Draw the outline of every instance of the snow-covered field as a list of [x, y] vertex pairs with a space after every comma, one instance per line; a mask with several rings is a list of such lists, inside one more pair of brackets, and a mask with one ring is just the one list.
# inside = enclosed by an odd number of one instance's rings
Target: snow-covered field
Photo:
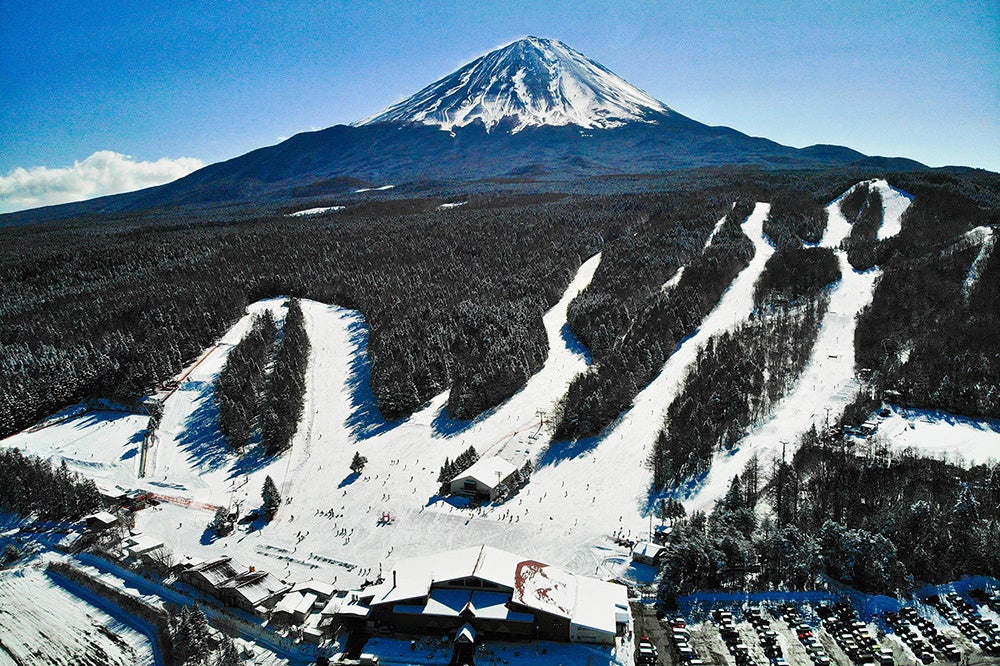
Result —
[[154, 663], [152, 643], [146, 635], [117, 620], [56, 584], [41, 570], [26, 566], [0, 572], [0, 665], [49, 665], [136, 666]]
[[[322, 579], [346, 588], [374, 578], [397, 559], [479, 544], [505, 549], [582, 574], [642, 578], [629, 567], [628, 553], [607, 538], [616, 532], [639, 537], [649, 529], [650, 473], [645, 463], [665, 412], [701, 346], [713, 336], [739, 325], [752, 311], [754, 285], [773, 249], [761, 231], [770, 206], [759, 203], [742, 227], [756, 248], [750, 264], [738, 275], [697, 331], [680, 345], [651, 384], [638, 394], [631, 408], [601, 437], [549, 446], [549, 418], [570, 382], [590, 362], [587, 354], [569, 332], [566, 322], [568, 303], [588, 285], [601, 259], [598, 254], [583, 263], [561, 299], [543, 316], [550, 349], [546, 363], [515, 396], [471, 422], [450, 421], [446, 413], [447, 392], [440, 394], [407, 420], [386, 423], [379, 412], [369, 385], [366, 323], [357, 311], [310, 301], [301, 303], [312, 348], [303, 418], [289, 453], [272, 460], [252, 449], [242, 457], [229, 450], [218, 430], [212, 387], [230, 349], [249, 329], [252, 314], [268, 308], [282, 319], [286, 300], [277, 298], [251, 305], [246, 316], [179, 377], [177, 390], [163, 394], [165, 409], [155, 445], [148, 452], [145, 478], [138, 477], [138, 449], [146, 423], [143, 417], [99, 412], [83, 414], [0, 442], [67, 462], [80, 473], [123, 486], [150, 489], [167, 501], [137, 514], [137, 529], [164, 541], [176, 554], [206, 557], [225, 554], [289, 580]], [[777, 406], [772, 418], [748, 434], [735, 453], [719, 456], [706, 480], [684, 501], [689, 509], [711, 507], [751, 454], [773, 455], [785, 440], [790, 446], [811, 424], [834, 418], [857, 390], [851, 348], [856, 313], [870, 300], [878, 269], [857, 274], [837, 249], [844, 278], [831, 290], [831, 301], [812, 358], [796, 386]], [[481, 455], [498, 455], [517, 465], [530, 458], [537, 468], [528, 487], [506, 504], [472, 510], [436, 495], [438, 468], [472, 444]], [[218, 540], [206, 529], [216, 505], [238, 506], [244, 514], [261, 506], [260, 491], [265, 475], [272, 476], [286, 501], [272, 522], [254, 531], [244, 526]], [[963, 448], [967, 460], [1000, 441], [996, 427], [953, 424], [926, 437], [976, 436], [975, 452]], [[877, 181], [887, 211], [883, 229], [896, 230], [909, 198]], [[850, 229], [833, 202], [823, 246], [837, 248]], [[352, 475], [348, 466], [356, 450], [369, 460], [361, 476]], [[894, 428], [894, 416], [881, 426], [884, 433]]]
[[0, 445], [25, 449], [35, 455], [51, 459], [58, 464], [65, 461], [70, 469], [92, 478], [101, 480], [133, 482], [138, 474], [139, 451], [148, 420], [148, 416], [110, 411], [84, 412], [35, 431], [25, 431], [0, 441]]
[[298, 211], [287, 214], [287, 216], [294, 217], [301, 217], [317, 215], [329, 212], [336, 212], [345, 209], [345, 206], [341, 205], [334, 205], [336, 206], [321, 207], [317, 207]]
[[945, 459], [965, 465], [971, 465], [1000, 460], [1000, 421], [957, 416], [940, 411], [922, 410], [889, 405], [889, 417], [873, 417], [878, 424], [876, 441], [889, 445], [894, 452], [911, 449], [920, 455]]

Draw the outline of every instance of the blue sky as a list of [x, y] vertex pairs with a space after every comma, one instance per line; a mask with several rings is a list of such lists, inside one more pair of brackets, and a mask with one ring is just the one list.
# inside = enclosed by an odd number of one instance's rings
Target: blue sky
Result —
[[249, 2], [0, 0], [0, 177], [18, 167], [66, 167], [99, 151], [122, 153], [139, 162], [186, 157], [208, 162], [223, 160], [302, 131], [360, 119], [413, 92], [482, 53], [527, 34], [561, 39], [687, 116], [797, 146], [819, 143], [844, 144], [869, 154], [902, 155], [933, 165], [960, 164], [1000, 170], [1000, 4], [993, 2], [684, 2], [421, 2]]

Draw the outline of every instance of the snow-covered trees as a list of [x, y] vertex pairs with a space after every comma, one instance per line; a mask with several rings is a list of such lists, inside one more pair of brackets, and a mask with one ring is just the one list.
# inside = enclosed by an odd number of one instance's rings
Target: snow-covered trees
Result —
[[755, 304], [759, 307], [765, 304], [778, 304], [797, 301], [803, 298], [815, 298], [823, 288], [841, 278], [841, 273], [836, 256], [830, 248], [814, 247], [810, 248], [780, 248], [769, 258], [755, 288]]
[[873, 267], [878, 261], [879, 245], [878, 232], [883, 220], [883, 204], [881, 195], [878, 190], [873, 188], [869, 192], [867, 188], [856, 188], [855, 192], [865, 192], [861, 209], [855, 212], [855, 201], [851, 201], [846, 211], [842, 203], [841, 210], [852, 224], [851, 232], [846, 244], [848, 261], [855, 270], [863, 271]]
[[183, 606], [173, 625], [171, 635], [173, 647], [174, 660], [179, 664], [186, 665], [203, 665], [211, 652], [209, 643], [210, 631], [207, 619], [199, 606], [196, 604], [192, 607]]
[[779, 193], [771, 199], [771, 209], [763, 224], [763, 231], [779, 250], [800, 248], [803, 242], [814, 244], [821, 242], [827, 223], [827, 214], [824, 209], [825, 199], [801, 190]]
[[271, 477], [266, 476], [262, 489], [262, 497], [264, 514], [268, 519], [274, 516], [281, 504], [282, 499], [276, 486]]
[[910, 592], [914, 580], [936, 583], [957, 579], [966, 574], [996, 575], [1000, 563], [1000, 464], [963, 469], [938, 461], [908, 456], [863, 456], [846, 450], [836, 437], [809, 432], [791, 461], [776, 463], [762, 483], [770, 496], [764, 518], [759, 521], [746, 483], [738, 477], [708, 517], [698, 514], [677, 522], [667, 534], [661, 586], [664, 602], [696, 589], [814, 589], [824, 575], [869, 593], [894, 594]]
[[233, 640], [228, 637], [224, 639], [215, 659], [214, 666], [241, 666], [242, 662]]
[[[766, 230], [781, 248], [785, 239], [816, 241], [823, 229], [816, 207], [872, 173], [733, 170], [672, 175], [670, 187], [688, 192], [560, 198], [554, 195], [500, 196], [458, 208], [444, 216], [426, 212], [429, 201], [382, 201], [342, 211], [335, 220], [292, 221], [276, 217], [251, 218], [247, 209], [173, 217], [165, 210], [147, 225], [120, 227], [80, 221], [34, 233], [8, 232], [0, 254], [0, 345], [0, 438], [75, 401], [91, 395], [141, 396], [194, 360], [245, 311], [248, 302], [286, 293], [360, 309], [370, 327], [371, 388], [384, 417], [404, 416], [447, 387], [454, 388], [451, 410], [462, 418], [520, 388], [545, 358], [547, 343], [537, 316], [558, 299], [580, 261], [603, 248], [603, 260], [590, 286], [570, 306], [570, 329], [606, 370], [577, 386], [566, 411], [586, 420], [592, 408], [596, 419], [577, 428], [595, 430], [618, 414], [617, 407], [664, 354], [668, 356], [689, 320], [699, 321], [698, 308], [658, 315], [659, 288], [700, 253], [709, 231], [738, 191], [752, 191], [773, 204]], [[969, 308], [960, 307], [963, 296], [951, 289], [951, 262], [958, 267], [960, 285], [973, 259], [962, 254], [931, 260], [972, 226], [993, 224], [998, 206], [992, 176], [912, 173], [888, 175], [892, 184], [916, 196], [898, 237], [878, 244], [878, 262], [884, 271], [870, 318], [876, 329], [865, 334], [863, 367], [890, 370], [901, 349], [913, 349], [904, 377], [892, 370], [894, 387], [910, 400], [973, 414], [1000, 414], [1000, 366], [987, 341], [997, 338], [996, 279], [1000, 252], [994, 251], [972, 292]], [[800, 192], [804, 202], [782, 203], [789, 191]], [[490, 337], [491, 349], [475, 341]]]
[[212, 521], [209, 523], [209, 528], [215, 531], [219, 536], [223, 536], [227, 534], [232, 530], [233, 526], [229, 519], [229, 510], [225, 507], [221, 506], [217, 508]]
[[277, 334], [277, 328], [270, 310], [254, 317], [251, 329], [241, 341], [231, 350], [215, 384], [215, 399], [219, 409], [219, 427], [231, 447], [241, 451], [249, 441], [259, 421], [267, 368]]
[[267, 381], [262, 418], [262, 440], [266, 453], [276, 455], [289, 448], [303, 411], [305, 390], [305, 375], [308, 364], [310, 345], [305, 328], [304, 318], [298, 298], [289, 302], [282, 338], [275, 353], [274, 367]]
[[[263, 446], [268, 454], [276, 455], [289, 448], [303, 410], [305, 389], [305, 375], [308, 363], [310, 346], [304, 324], [304, 317], [298, 299], [290, 299], [281, 338], [276, 347], [277, 329], [269, 310], [255, 317], [250, 331], [232, 351], [217, 380], [215, 394], [219, 409], [219, 424], [230, 445], [241, 450], [250, 440], [259, 424]], [[272, 354], [274, 358], [273, 366], [267, 371]]]
[[916, 174], [894, 178], [892, 183], [916, 197], [904, 214], [901, 233], [881, 244], [879, 264], [883, 271], [870, 304], [859, 316], [855, 339], [858, 366], [874, 370], [873, 388], [879, 400], [887, 389], [898, 393], [896, 400], [912, 406], [939, 409], [970, 416], [1000, 418], [1000, 361], [995, 342], [1000, 336], [1000, 250], [994, 248], [967, 298], [965, 290], [970, 268], [979, 255], [980, 247], [962, 241], [967, 230], [996, 223], [998, 206], [968, 183], [930, 182]]
[[360, 452], [356, 451], [354, 455], [350, 464], [350, 470], [355, 474], [360, 474], [363, 470], [367, 462], [367, 458], [360, 455]]
[[212, 646], [214, 642], [211, 637], [211, 632], [206, 616], [196, 602], [193, 607], [183, 606], [179, 613], [171, 617], [170, 631], [173, 653], [173, 662], [179, 666], [239, 666], [243, 663], [234, 642], [229, 636], [222, 636], [217, 648], [213, 650]]
[[[695, 329], [716, 304], [728, 285], [749, 262], [753, 254], [753, 245], [743, 232], [740, 226], [753, 209], [753, 201], [741, 198], [730, 212], [710, 245], [686, 264], [684, 273], [673, 289], [662, 291], [662, 283], [638, 292], [631, 283], [627, 288], [645, 296], [636, 301], [631, 297], [634, 309], [623, 327], [611, 336], [614, 340], [603, 354], [594, 349], [596, 363], [574, 379], [561, 403], [561, 411], [554, 435], [555, 439], [572, 439], [595, 435], [602, 431], [630, 405], [635, 395], [655, 377], [681, 340]], [[587, 331], [596, 326], [599, 330], [604, 323], [599, 319], [594, 321], [578, 316], [569, 320], [575, 332], [582, 328], [581, 339], [594, 338]], [[679, 213], [703, 221], [704, 212], [682, 209]], [[592, 298], [589, 287], [576, 300]]]
[[57, 468], [48, 461], [24, 455], [17, 449], [5, 448], [0, 450], [0, 509], [26, 516], [33, 513], [49, 519], [59, 519], [76, 518], [99, 509], [101, 504], [100, 494], [94, 482], [69, 471], [64, 460]]
[[479, 459], [479, 455], [472, 445], [452, 461], [446, 458], [439, 472], [437, 480], [441, 487], [441, 494], [446, 496], [450, 491], [449, 484], [460, 473], [467, 469]]
[[532, 475], [534, 468], [530, 460], [527, 460], [522, 467], [515, 470], [508, 481], [500, 485], [497, 490], [497, 502], [504, 502], [515, 496], [518, 492], [528, 484]]
[[750, 426], [766, 415], [803, 370], [809, 358], [826, 305], [825, 299], [807, 301], [791, 310], [782, 308], [752, 319], [734, 331], [712, 338], [701, 350], [678, 395], [668, 408], [663, 430], [657, 438], [650, 459], [655, 486], [662, 489], [669, 488], [692, 476], [707, 470], [716, 451], [733, 447]]

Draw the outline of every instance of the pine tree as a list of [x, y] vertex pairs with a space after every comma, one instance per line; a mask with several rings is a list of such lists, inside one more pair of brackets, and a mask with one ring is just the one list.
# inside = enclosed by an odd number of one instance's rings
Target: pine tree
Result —
[[190, 629], [190, 615], [191, 611], [189, 607], [183, 606], [178, 617], [176, 618], [171, 634], [174, 658], [177, 663], [182, 664], [186, 662], [191, 655], [193, 650]]
[[190, 659], [196, 663], [202, 663], [210, 653], [209, 641], [210, 635], [210, 630], [207, 619], [199, 605], [196, 602], [189, 615], [188, 632], [190, 638], [191, 648]]
[[274, 365], [266, 390], [266, 396], [262, 419], [262, 439], [266, 452], [270, 455], [278, 455], [290, 447], [304, 407], [305, 379], [310, 347], [303, 314], [298, 299], [292, 299], [289, 303], [284, 326], [284, 336], [276, 351]]
[[223, 642], [220, 650], [216, 658], [215, 666], [241, 666], [241, 660], [236, 647], [232, 639], [227, 637]]
[[439, 484], [444, 484], [449, 482], [450, 478], [452, 465], [447, 456], [440, 470], [437, 480]]
[[216, 511], [213, 519], [209, 526], [212, 529], [219, 535], [224, 535], [228, 533], [230, 529], [229, 517], [229, 513], [226, 507], [219, 506]]
[[264, 482], [262, 490], [263, 507], [266, 516], [270, 518], [274, 516], [281, 504], [281, 497], [276, 486], [270, 476], [267, 476]]
[[350, 467], [351, 471], [356, 474], [360, 474], [363, 470], [367, 462], [367, 458], [360, 455], [360, 453], [356, 451], [352, 460]]

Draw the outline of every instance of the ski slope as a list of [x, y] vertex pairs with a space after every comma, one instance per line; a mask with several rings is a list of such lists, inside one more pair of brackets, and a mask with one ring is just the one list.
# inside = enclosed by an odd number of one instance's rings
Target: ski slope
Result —
[[[218, 433], [211, 389], [229, 350], [249, 328], [252, 314], [266, 308], [282, 319], [285, 299], [273, 299], [252, 305], [245, 316], [180, 377], [184, 378], [175, 392], [164, 395], [165, 413], [149, 458], [147, 478], [138, 478], [134, 452], [145, 422], [120, 417], [113, 427], [84, 415], [1, 442], [37, 453], [105, 464], [74, 467], [87, 474], [159, 493], [167, 501], [137, 514], [136, 529], [163, 541], [175, 554], [207, 558], [224, 554], [293, 582], [316, 577], [346, 589], [375, 578], [396, 559], [481, 544], [507, 549], [582, 574], [605, 576], [627, 573], [629, 554], [608, 539], [611, 534], [642, 536], [649, 527], [650, 473], [645, 464], [665, 413], [700, 349], [710, 338], [739, 325], [752, 313], [754, 285], [774, 250], [761, 231], [770, 206], [759, 203], [741, 227], [754, 244], [754, 255], [695, 333], [681, 343], [652, 382], [636, 396], [633, 406], [600, 437], [550, 446], [549, 418], [573, 378], [588, 367], [589, 357], [567, 329], [568, 304], [589, 284], [600, 262], [600, 254], [583, 262], [559, 301], [542, 317], [550, 349], [545, 363], [516, 395], [472, 421], [452, 421], [444, 410], [449, 395], [443, 392], [406, 420], [387, 422], [380, 414], [369, 384], [366, 323], [358, 311], [302, 300], [311, 349], [303, 417], [290, 450], [277, 459], [265, 459], [252, 450], [243, 458], [230, 451]], [[791, 446], [810, 425], [832, 419], [856, 391], [852, 348], [855, 314], [870, 301], [879, 270], [853, 272], [839, 246], [850, 231], [837, 200], [828, 206], [829, 224], [821, 244], [836, 250], [844, 276], [833, 288], [813, 355], [799, 381], [777, 406], [771, 419], [751, 431], [735, 453], [718, 455], [707, 478], [684, 501], [688, 510], [709, 509], [752, 454], [775, 455], [786, 440]], [[475, 508], [437, 496], [439, 467], [471, 445], [482, 455], [498, 455], [517, 465], [530, 458], [537, 468], [529, 485], [505, 505]], [[216, 505], [226, 505], [248, 512], [261, 506], [260, 489], [267, 474], [275, 480], [285, 501], [272, 522], [262, 526], [241, 526], [232, 534], [220, 539], [206, 529]], [[896, 229], [909, 198], [877, 182], [886, 209], [885, 224]], [[361, 476], [352, 474], [348, 467], [356, 450], [369, 460]], [[996, 442], [994, 429], [982, 435]]]
[[[176, 553], [205, 558], [224, 554], [295, 581], [315, 577], [348, 587], [376, 577], [380, 568], [398, 558], [482, 543], [517, 552], [581, 573], [612, 574], [629, 563], [626, 552], [609, 545], [608, 535], [618, 530], [635, 535], [646, 531], [649, 475], [644, 463], [665, 410], [700, 347], [708, 338], [741, 322], [751, 312], [754, 283], [773, 250], [760, 231], [769, 207], [760, 203], [742, 229], [753, 241], [756, 253], [694, 335], [681, 345], [654, 382], [637, 396], [634, 406], [602, 437], [546, 452], [549, 438], [546, 420], [574, 377], [588, 366], [587, 354], [568, 332], [566, 318], [569, 302], [589, 284], [600, 261], [599, 254], [584, 262], [560, 299], [543, 317], [550, 350], [544, 366], [509, 400], [471, 422], [451, 422], [444, 409], [448, 394], [441, 394], [407, 420], [388, 423], [381, 417], [367, 381], [367, 328], [358, 312], [308, 301], [301, 303], [312, 347], [303, 418], [290, 451], [278, 459], [238, 458], [218, 435], [211, 389], [230, 347], [249, 329], [251, 312], [270, 307], [281, 318], [282, 299], [259, 303], [190, 369], [176, 391], [166, 397], [164, 414], [145, 479], [132, 478], [129, 486], [153, 489], [168, 501], [138, 514], [136, 528], [161, 540]], [[539, 467], [528, 487], [506, 505], [469, 510], [457, 501], [438, 498], [437, 472], [446, 458], [453, 459], [471, 444], [483, 455], [498, 455], [518, 464], [529, 458]], [[219, 540], [206, 529], [216, 505], [238, 507], [244, 513], [261, 505], [260, 490], [265, 475], [272, 475], [286, 501], [273, 521], [258, 530], [241, 529]], [[347, 467], [356, 450], [369, 460], [363, 474], [356, 478]], [[103, 444], [121, 450], [125, 442]]]
[[[814, 425], [818, 428], [835, 419], [855, 396], [860, 385], [855, 375], [854, 336], [857, 314], [871, 302], [875, 284], [880, 274], [877, 268], [862, 272], [854, 271], [840, 246], [850, 233], [852, 227], [840, 211], [840, 202], [851, 190], [827, 206], [828, 225], [820, 245], [835, 250], [842, 276], [831, 292], [829, 304], [809, 361], [793, 388], [776, 406], [770, 419], [756, 428], [731, 451], [718, 452], [703, 483], [683, 501], [688, 512], [710, 510], [718, 499], [724, 495], [733, 476], [740, 473], [754, 454], [765, 460], [780, 455], [784, 447], [791, 456], [801, 436]], [[890, 237], [881, 233], [887, 228], [897, 234], [901, 228], [900, 219], [911, 201], [909, 195], [894, 189], [883, 180], [876, 180], [870, 184], [882, 194], [884, 216], [879, 238]]]
[[20, 448], [59, 464], [65, 462], [70, 470], [98, 480], [114, 483], [121, 481], [131, 483], [136, 477], [138, 472], [139, 450], [148, 421], [148, 416], [114, 411], [85, 411], [81, 405], [77, 415], [61, 420], [53, 420], [52, 424], [18, 433], [0, 441], [0, 446]]
[[[539, 453], [544, 443], [539, 437], [539, 409], [550, 411], [575, 375], [587, 366], [587, 357], [566, 330], [568, 304], [588, 285], [600, 261], [600, 254], [585, 261], [561, 298], [543, 317], [550, 349], [546, 363], [516, 396], [472, 422], [450, 422], [444, 410], [448, 393], [441, 394], [408, 420], [388, 424], [380, 415], [367, 382], [367, 329], [359, 312], [303, 300], [302, 304], [312, 349], [308, 373], [304, 415], [290, 452], [262, 469], [241, 475], [231, 462], [201, 472], [198, 481], [187, 476], [193, 468], [182, 446], [183, 432], [161, 441], [157, 469], [164, 477], [150, 482], [179, 485], [176, 492], [202, 503], [239, 504], [244, 511], [257, 507], [264, 473], [271, 475], [289, 502], [263, 530], [237, 533], [218, 541], [206, 537], [205, 527], [212, 516], [208, 510], [167, 503], [139, 515], [137, 528], [156, 535], [177, 552], [203, 556], [226, 554], [289, 578], [323, 577], [340, 585], [355, 585], [376, 575], [378, 564], [398, 553], [409, 555], [484, 542], [519, 551], [524, 531], [541, 540], [548, 525], [527, 525], [499, 535], [495, 518], [475, 517], [436, 497], [438, 467], [472, 444], [483, 454], [499, 454], [519, 462]], [[355, 450], [369, 459], [363, 475], [356, 479], [347, 468]], [[392, 515], [392, 524], [379, 526], [384, 511]], [[171, 465], [162, 466], [166, 450], [174, 451]], [[197, 413], [198, 407], [178, 409], [178, 415]], [[162, 430], [171, 430], [165, 413]], [[218, 363], [205, 368], [217, 374]], [[170, 424], [181, 424], [182, 418], [171, 418]], [[444, 543], [441, 534], [455, 535]]]
[[525, 492], [525, 500], [552, 495], [566, 503], [560, 510], [561, 529], [574, 527], [580, 541], [589, 545], [592, 552], [580, 552], [568, 566], [574, 565], [583, 571], [588, 555], [594, 557], [599, 553], [602, 536], [620, 529], [626, 535], [643, 535], [648, 529], [648, 491], [652, 475], [646, 464], [667, 408], [678, 392], [689, 367], [700, 349], [711, 337], [736, 326], [746, 318], [752, 310], [754, 285], [773, 249], [763, 235], [762, 226], [771, 205], [758, 203], [742, 226], [743, 232], [753, 241], [755, 253], [749, 264], [733, 281], [720, 300], [695, 333], [683, 342], [667, 361], [658, 376], [636, 396], [631, 408], [603, 435], [582, 442], [559, 444], [565, 450], [555, 452], [554, 460], [537, 470]]
[[47, 666], [140, 666], [154, 663], [153, 646], [146, 635], [121, 622], [57, 585], [42, 571], [29, 566], [0, 571], [0, 665]]

